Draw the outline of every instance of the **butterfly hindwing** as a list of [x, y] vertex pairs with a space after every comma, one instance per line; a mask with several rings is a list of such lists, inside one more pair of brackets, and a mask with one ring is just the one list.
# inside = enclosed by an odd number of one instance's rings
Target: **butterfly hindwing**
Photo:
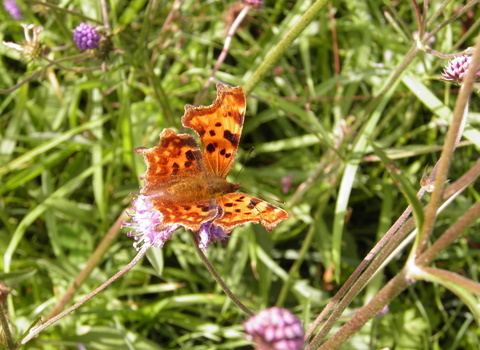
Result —
[[220, 218], [215, 220], [214, 224], [222, 227], [226, 233], [231, 232], [236, 225], [242, 225], [249, 222], [256, 223], [260, 223], [265, 227], [267, 231], [271, 231], [280, 222], [288, 218], [288, 214], [283, 210], [269, 203], [249, 195], [239, 192], [235, 192], [223, 196], [217, 200], [223, 211], [223, 216]]

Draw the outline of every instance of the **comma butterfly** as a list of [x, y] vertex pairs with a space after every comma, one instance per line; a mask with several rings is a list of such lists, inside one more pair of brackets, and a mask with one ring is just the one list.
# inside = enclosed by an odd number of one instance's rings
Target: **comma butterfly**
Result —
[[260, 223], [269, 231], [273, 230], [279, 223], [289, 217], [285, 211], [269, 203], [249, 195], [235, 191], [241, 188], [240, 183], [229, 183], [226, 179], [234, 164], [244, 121], [246, 106], [246, 100], [242, 87], [232, 87], [217, 83], [217, 97], [211, 106], [198, 106], [186, 105], [182, 122], [183, 126], [193, 129], [201, 140], [202, 151], [193, 137], [188, 134], [179, 134], [169, 129], [164, 129], [160, 135], [160, 143], [152, 148], [137, 148], [135, 152], [143, 155], [148, 170], [139, 178], [146, 181], [141, 193], [162, 216], [162, 226], [180, 225], [195, 232], [199, 231], [202, 224], [209, 222], [222, 229], [228, 235], [236, 225], [242, 225], [249, 222]]

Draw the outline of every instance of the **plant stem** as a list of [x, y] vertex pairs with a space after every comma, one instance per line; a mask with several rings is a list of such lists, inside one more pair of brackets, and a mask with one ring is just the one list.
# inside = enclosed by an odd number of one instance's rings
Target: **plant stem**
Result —
[[[319, 349], [323, 350], [332, 349], [337, 349], [349, 338], [356, 332], [372, 317], [377, 313], [400, 293], [410, 284], [414, 281], [411, 277], [408, 266], [406, 266], [384, 287], [377, 294], [368, 304], [363, 307], [335, 334], [322, 345]], [[450, 244], [467, 228], [480, 217], [480, 202], [477, 202], [451, 227], [442, 235], [441, 239], [437, 240], [428, 250], [417, 259], [420, 263], [427, 265], [442, 251]], [[308, 349], [315, 349], [318, 343], [313, 340]], [[465, 283], [468, 281], [461, 280]]]
[[136, 265], [144, 256], [148, 250], [151, 246], [151, 244], [144, 244], [141, 249], [131, 262], [123, 269], [117, 273], [109, 279], [94, 291], [89, 294], [81, 300], [66, 310], [37, 327], [34, 327], [27, 336], [26, 336], [18, 342], [19, 345], [23, 345], [25, 344], [42, 331], [50, 326], [71, 312], [78, 308], [91, 299], [106, 288], [112, 283]]
[[267, 56], [261, 65], [253, 74], [244, 87], [244, 91], [246, 96], [250, 94], [263, 77], [268, 73], [276, 62], [277, 62], [287, 49], [300, 34], [307, 27], [326, 5], [330, 0], [316, 0], [315, 2], [290, 30], [278, 44]]
[[99, 21], [93, 18], [84, 15], [80, 12], [69, 10], [65, 8], [59, 6], [51, 2], [36, 0], [25, 0], [27, 3], [39, 5], [47, 7], [47, 8], [61, 12], [64, 14], [70, 14], [77, 18], [96, 23], [96, 24], [100, 25], [103, 24]]
[[23, 80], [19, 83], [16, 84], [12, 87], [8, 89], [0, 89], [0, 93], [3, 94], [8, 94], [14, 91], [26, 83], [30, 81], [35, 77], [42, 72], [42, 70], [39, 70], [35, 71], [29, 76]]
[[341, 331], [337, 332], [320, 347], [319, 350], [337, 349], [349, 338], [356, 332], [374, 315], [381, 311], [385, 305], [386, 305], [404, 290], [409, 284], [406, 278], [407, 273], [405, 268], [397, 275], [385, 285], [369, 303], [360, 309], [358, 311], [349, 321], [342, 326]]
[[243, 311], [249, 316], [253, 316], [254, 312], [249, 309], [242, 303], [240, 301], [231, 291], [224, 282], [208, 259], [198, 245], [197, 238], [193, 232], [189, 231], [189, 233], [196, 251], [200, 258], [204, 263], [209, 271], [220, 286], [230, 299]]
[[421, 267], [426, 266], [431, 263], [436, 256], [441, 252], [447, 248], [452, 242], [460, 236], [462, 232], [468, 228], [474, 221], [480, 217], [480, 201], [478, 201], [459, 219], [445, 232], [428, 249], [416, 259], [416, 264]]
[[210, 75], [204, 85], [201, 93], [199, 99], [193, 104], [197, 105], [203, 98], [208, 87], [212, 81], [214, 76], [227, 56], [231, 43], [233, 37], [238, 28], [248, 13], [250, 6], [246, 5], [238, 15], [235, 20], [232, 24], [228, 31], [227, 36], [225, 40], [224, 46]]
[[93, 254], [87, 262], [84, 268], [77, 276], [72, 284], [68, 288], [63, 296], [49, 313], [46, 317], [47, 321], [58, 314], [73, 296], [99, 262], [107, 250], [112, 244], [120, 231], [122, 222], [128, 218], [128, 217], [124, 210], [111, 227]]
[[3, 306], [0, 303], [0, 324], [2, 328], [3, 332], [3, 337], [6, 339], [7, 343], [8, 349], [13, 350], [17, 349], [16, 348], [11, 332], [9, 327], [7, 318], [6, 318]]
[[110, 29], [110, 26], [108, 18], [108, 10], [106, 0], [101, 0], [101, 5], [103, 21], [104, 21], [103, 25], [107, 28]]
[[431, 195], [430, 204], [425, 214], [424, 225], [418, 239], [418, 244], [415, 253], [418, 256], [424, 251], [434, 227], [437, 210], [440, 204], [443, 193], [445, 182], [446, 184], [448, 170], [452, 161], [453, 153], [460, 137], [459, 133], [462, 128], [468, 107], [469, 97], [473, 89], [473, 85], [480, 62], [480, 34], [477, 38], [476, 49], [471, 63], [468, 70], [462, 86], [455, 106], [453, 119], [450, 127], [448, 131], [447, 136], [439, 162], [439, 166], [437, 176], [434, 185], [434, 190]]
[[[395, 249], [403, 243], [406, 236], [414, 227], [414, 220], [409, 218], [399, 229], [399, 218], [389, 231], [397, 229], [398, 230], [383, 248], [376, 258], [360, 277], [358, 277], [360, 273], [369, 261], [366, 258], [342, 287], [317, 318], [306, 334], [305, 339], [308, 339], [330, 311], [332, 310], [336, 303], [340, 302], [321, 330], [315, 337], [306, 350], [315, 349], [332, 328], [335, 322], [350, 303], [369, 281], [373, 275], [379, 271], [385, 264], [388, 258], [394, 253]], [[450, 200], [459, 193], [463, 191], [466, 187], [474, 182], [480, 175], [480, 159], [476, 164], [470, 169], [459, 179], [448, 187], [444, 193], [443, 200], [445, 201]], [[431, 172], [427, 182], [432, 181], [436, 173], [437, 164]], [[431, 250], [435, 245], [429, 248], [425, 254]], [[423, 188], [418, 195], [425, 192]], [[377, 249], [379, 243], [372, 251]]]

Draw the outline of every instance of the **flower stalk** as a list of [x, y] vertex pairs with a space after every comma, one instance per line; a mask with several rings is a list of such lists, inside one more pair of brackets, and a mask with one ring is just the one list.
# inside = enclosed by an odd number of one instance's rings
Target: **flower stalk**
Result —
[[130, 263], [123, 269], [117, 273], [109, 279], [94, 291], [89, 294], [84, 298], [72, 306], [56, 316], [39, 325], [35, 327], [24, 337], [18, 342], [19, 345], [23, 345], [25, 344], [41, 332], [59, 320], [80, 307], [95, 296], [105, 289], [111, 284], [124, 274], [131, 269], [144, 257], [148, 250], [151, 246], [151, 244], [144, 244], [138, 253]]
[[203, 262], [216, 281], [228, 297], [243, 311], [250, 316], [254, 315], [253, 311], [248, 308], [238, 299], [228, 287], [219, 275], [216, 270], [205, 255], [201, 247], [197, 241], [197, 237], [194, 232], [188, 231], [192, 240], [195, 249], [200, 258]]

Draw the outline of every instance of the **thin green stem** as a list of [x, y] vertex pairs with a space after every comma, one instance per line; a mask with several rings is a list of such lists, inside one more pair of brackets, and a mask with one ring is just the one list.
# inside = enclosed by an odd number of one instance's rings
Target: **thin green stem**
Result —
[[[74, 59], [86, 57], [89, 56], [86, 54], [78, 54], [80, 55], [71, 56], [60, 59], [53, 61], [50, 60], [45, 57], [42, 58], [51, 63], [41, 69], [37, 70], [32, 73], [26, 78], [12, 87], [8, 89], [0, 89], [0, 94], [8, 94], [14, 91], [26, 83], [30, 81], [45, 70], [46, 69], [54, 65], [60, 66], [62, 68], [68, 70], [73, 70], [59, 65], [58, 62]], [[77, 70], [79, 69], [75, 70], [73, 71], [79, 71]]]
[[[468, 3], [459, 11], [452, 16], [448, 18], [448, 19], [431, 31], [430, 30], [429, 34], [424, 36], [423, 41], [424, 42], [426, 42], [438, 32], [449, 24], [460, 18], [469, 10], [475, 6], [476, 6], [479, 0], [475, 0]], [[432, 23], [432, 19], [430, 19], [427, 23], [427, 27]]]
[[98, 246], [93, 254], [87, 262], [84, 268], [77, 276], [72, 284], [68, 288], [63, 296], [49, 313], [46, 317], [47, 321], [58, 314], [74, 295], [78, 289], [96, 266], [98, 266], [100, 260], [108, 249], [116, 239], [121, 228], [122, 222], [128, 218], [126, 212], [122, 210], [122, 212], [113, 225], [112, 225], [100, 244]]
[[30, 81], [35, 77], [42, 72], [42, 70], [38, 70], [34, 72], [29, 76], [23, 80], [12, 87], [8, 89], [0, 89], [0, 93], [3, 94], [8, 94], [14, 91], [19, 88], [26, 83]]
[[[288, 294], [288, 292], [291, 282], [294, 277], [298, 272], [311, 246], [311, 244], [316, 233], [317, 226], [313, 223], [310, 227], [308, 232], [302, 243], [298, 258], [293, 264], [289, 271], [288, 275], [288, 279], [283, 284], [276, 302], [276, 306], [282, 307]], [[328, 198], [319, 202], [321, 203], [314, 216], [314, 223], [317, 222], [323, 213], [328, 202]], [[330, 193], [328, 193], [326, 197], [330, 197]]]
[[421, 271], [417, 279], [418, 280], [425, 280], [425, 281], [441, 283], [441, 280], [448, 281], [448, 282], [466, 289], [477, 295], [480, 295], [480, 284], [477, 283], [459, 274], [446, 270], [436, 268], [424, 267], [418, 271]]
[[271, 69], [275, 63], [279, 60], [293, 42], [324, 8], [329, 1], [330, 0], [316, 0], [315, 2], [290, 30], [285, 36], [267, 56], [263, 62], [244, 86], [244, 93], [248, 96], [267, 73], [271, 72]]
[[8, 349], [13, 350], [17, 349], [16, 348], [15, 343], [12, 336], [8, 322], [7, 318], [6, 318], [3, 306], [0, 303], [0, 324], [2, 328], [3, 332], [3, 338], [6, 339], [7, 343]]
[[35, 4], [47, 7], [47, 8], [61, 12], [65, 14], [70, 14], [78, 18], [89, 21], [93, 22], [100, 25], [101, 23], [102, 22], [96, 20], [96, 19], [83, 15], [83, 14], [76, 11], [68, 10], [53, 3], [45, 1], [35, 0], [25, 0], [26, 2], [31, 4]]
[[222, 289], [233, 302], [243, 311], [249, 316], [253, 316], [254, 312], [249, 309], [242, 303], [240, 301], [231, 291], [227, 286], [203, 252], [199, 247], [196, 235], [193, 232], [189, 231], [192, 242], [196, 251], [200, 258], [206, 266], [209, 271], [213, 276]]
[[145, 62], [144, 64], [147, 74], [150, 86], [153, 86], [154, 95], [161, 107], [169, 125], [174, 127], [175, 123], [170, 106], [169, 101], [162, 86], [161, 80], [157, 76], [154, 71], [149, 59], [145, 58]]
[[81, 300], [66, 310], [42, 324], [32, 329], [29, 334], [24, 337], [19, 343], [21, 345], [25, 344], [37, 335], [42, 331], [50, 326], [68, 314], [80, 307], [99, 293], [105, 289], [116, 280], [136, 265], [144, 256], [148, 250], [152, 245], [150, 244], [144, 244], [141, 249], [131, 262], [123, 269], [117, 273], [109, 279], [94, 291], [89, 294]]

